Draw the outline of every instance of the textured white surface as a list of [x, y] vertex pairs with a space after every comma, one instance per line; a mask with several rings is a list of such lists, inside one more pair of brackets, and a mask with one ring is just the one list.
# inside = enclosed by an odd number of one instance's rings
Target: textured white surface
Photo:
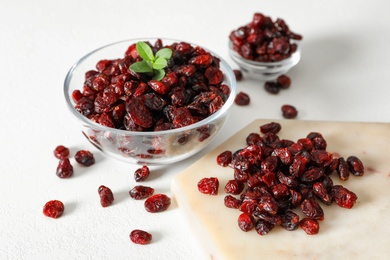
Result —
[[[1, 0], [0, 11], [0, 27], [1, 37], [0, 60], [1, 89], [0, 102], [0, 157], [0, 190], [1, 194], [0, 213], [0, 259], [9, 259], [205, 259], [209, 258], [202, 250], [175, 202], [168, 211], [155, 215], [144, 212], [142, 203], [131, 200], [126, 193], [134, 184], [132, 174], [137, 167], [107, 158], [89, 144], [81, 134], [76, 121], [66, 108], [62, 93], [63, 81], [68, 70], [82, 55], [105, 44], [129, 38], [152, 36], [175, 38], [200, 44], [218, 53], [234, 66], [227, 53], [227, 37], [231, 30], [248, 22], [255, 11], [285, 19], [293, 30], [304, 35], [301, 62], [289, 73], [293, 81], [291, 88], [275, 96], [265, 93], [261, 82], [245, 80], [238, 84], [238, 91], [247, 92], [253, 98], [249, 107], [235, 107], [223, 131], [207, 149], [193, 158], [177, 164], [153, 169], [153, 176], [145, 184], [156, 187], [156, 192], [170, 193], [170, 182], [173, 177], [255, 118], [270, 118], [281, 119], [280, 106], [286, 102], [298, 107], [300, 120], [318, 120], [390, 122], [389, 82], [390, 52], [389, 48], [390, 36], [390, 3], [385, 0], [363, 1], [312, 1], [308, 0], [280, 1], [250, 0], [246, 1], [218, 0], [181, 1], [177, 0], [157, 1], [99, 1]], [[57, 161], [51, 154], [57, 144], [70, 146], [72, 154], [80, 148], [90, 149], [97, 157], [97, 164], [89, 168], [75, 167], [75, 174], [70, 180], [61, 180], [54, 175]], [[41, 211], [45, 202], [52, 199], [61, 199], [67, 208], [62, 218], [55, 220], [44, 217]], [[154, 242], [147, 246], [136, 246], [129, 241], [128, 235], [133, 228], [143, 228], [154, 233]], [[103, 209], [99, 205], [97, 189], [102, 183], [113, 190], [116, 200], [112, 207]]]

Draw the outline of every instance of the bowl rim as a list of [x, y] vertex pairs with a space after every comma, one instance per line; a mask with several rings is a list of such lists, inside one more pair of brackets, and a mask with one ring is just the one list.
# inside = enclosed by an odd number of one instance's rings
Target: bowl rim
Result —
[[[220, 59], [220, 66], [225, 68], [224, 77], [228, 77], [230, 82], [230, 93], [228, 98], [222, 107], [218, 111], [202, 120], [188, 126], [162, 131], [131, 131], [107, 127], [94, 122], [80, 113], [74, 108], [69, 91], [73, 73], [78, 67], [82, 63], [94, 54], [104, 49], [127, 42], [131, 43], [135, 43], [139, 41], [148, 41], [160, 39], [163, 41], [178, 42], [184, 42], [184, 41], [170, 38], [154, 37], [143, 37], [139, 38], [134, 38], [113, 42], [100, 47], [86, 54], [73, 64], [67, 73], [64, 82], [63, 93], [65, 97], [66, 103], [71, 112], [88, 127], [93, 127], [94, 130], [107, 131], [122, 135], [147, 136], [165, 135], [179, 133], [196, 129], [201, 127], [221, 117], [230, 109], [234, 102], [236, 90], [236, 81], [234, 73], [229, 64], [219, 55], [201, 45], [186, 41], [185, 42], [190, 44], [193, 46], [198, 46]], [[104, 60], [104, 57], [100, 58]]]
[[279, 66], [283, 65], [288, 62], [295, 59], [299, 60], [301, 55], [301, 52], [300, 41], [296, 40], [292, 40], [293, 43], [297, 44], [297, 48], [295, 52], [287, 58], [279, 61], [261, 62], [247, 59], [243, 57], [232, 48], [232, 43], [229, 39], [229, 42], [228, 47], [230, 55], [237, 61], [244, 62], [251, 65], [256, 66]]

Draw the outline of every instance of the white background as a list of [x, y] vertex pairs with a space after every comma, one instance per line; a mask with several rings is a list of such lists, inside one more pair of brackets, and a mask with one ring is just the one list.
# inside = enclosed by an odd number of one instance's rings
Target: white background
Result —
[[[263, 83], [246, 79], [238, 84], [238, 90], [250, 94], [251, 104], [246, 107], [235, 106], [221, 134], [203, 151], [192, 158], [166, 167], [152, 168], [151, 178], [145, 183], [160, 192], [170, 194], [170, 182], [174, 176], [256, 118], [282, 119], [280, 108], [285, 102], [296, 106], [299, 111], [298, 120], [354, 121], [363, 122], [390, 122], [390, 28], [390, 1], [338, 0], [255, 1], [211, 0], [186, 1], [172, 0], [127, 1], [71, 0], [64, 1], [40, 0], [0, 0], [0, 83], [1, 87], [0, 102], [0, 259], [208, 259], [194, 236], [190, 226], [174, 200], [168, 211], [157, 214], [146, 213], [142, 202], [129, 199], [128, 192], [134, 185], [133, 172], [139, 166], [129, 165], [106, 157], [89, 144], [80, 132], [77, 122], [66, 108], [62, 89], [66, 72], [81, 56], [103, 45], [120, 40], [143, 37], [161, 37], [178, 39], [199, 44], [221, 55], [233, 68], [237, 68], [228, 56], [227, 45], [230, 31], [249, 22], [254, 12], [261, 12], [274, 18], [283, 17], [292, 30], [303, 35], [301, 62], [287, 74], [292, 78], [292, 87], [275, 95], [268, 94], [263, 88]], [[97, 163], [89, 168], [82, 168], [74, 164], [75, 174], [69, 180], [60, 179], [54, 174], [58, 161], [51, 152], [58, 144], [68, 145], [73, 155], [79, 149], [90, 149], [95, 155]], [[42, 215], [42, 206], [50, 199], [61, 199], [66, 207], [64, 215], [55, 221]], [[148, 230], [154, 235], [153, 243], [146, 246], [131, 244], [128, 233], [137, 228]], [[108, 208], [101, 208], [96, 190], [102, 183], [114, 191], [115, 204]]]

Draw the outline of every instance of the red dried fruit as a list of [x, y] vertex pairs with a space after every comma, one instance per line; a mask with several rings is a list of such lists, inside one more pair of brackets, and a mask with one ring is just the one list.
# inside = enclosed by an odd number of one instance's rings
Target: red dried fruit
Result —
[[355, 156], [349, 156], [347, 159], [347, 164], [348, 162], [349, 169], [352, 174], [356, 176], [363, 176], [364, 174], [364, 166], [360, 159]]
[[299, 220], [299, 216], [295, 213], [291, 211], [287, 211], [282, 217], [282, 222], [281, 226], [285, 229], [289, 231], [292, 231], [297, 229], [300, 223]]
[[254, 218], [250, 215], [246, 213], [242, 213], [238, 218], [238, 225], [240, 229], [246, 232], [249, 231], [254, 228]]
[[132, 188], [129, 192], [130, 197], [136, 200], [140, 200], [145, 199], [149, 197], [154, 194], [154, 189], [150, 187], [146, 186], [139, 185]]
[[[85, 79], [82, 91], [77, 90], [72, 93], [72, 97], [76, 104], [75, 109], [91, 120], [104, 126], [132, 131], [161, 131], [186, 126], [202, 120], [219, 110], [224, 104], [230, 93], [229, 85], [222, 84], [223, 73], [219, 68], [219, 59], [203, 49], [181, 41], [165, 47], [173, 50], [173, 56], [169, 61], [165, 70], [166, 74], [161, 81], [152, 80], [152, 76], [144, 73], [140, 74], [129, 70], [129, 66], [141, 59], [134, 44], [128, 47], [124, 58], [111, 60], [100, 60], [96, 65], [96, 70], [91, 70], [85, 73]], [[195, 99], [207, 91], [215, 95], [206, 102]], [[154, 45], [149, 44], [154, 53], [164, 47], [159, 38]], [[203, 140], [209, 136], [203, 133], [199, 140]], [[164, 119], [164, 124], [157, 123]]]
[[334, 185], [332, 188], [331, 194], [333, 195], [334, 199], [335, 202], [341, 207], [351, 209], [354, 205], [356, 202], [358, 197], [357, 196], [355, 193], [340, 185]]
[[282, 111], [283, 117], [287, 119], [292, 119], [296, 117], [298, 113], [298, 112], [294, 106], [290, 105], [283, 105], [281, 109]]
[[224, 201], [224, 205], [229, 208], [233, 208], [238, 209], [240, 206], [240, 200], [236, 198], [231, 195], [227, 195], [226, 197], [225, 195]]
[[219, 182], [218, 178], [212, 177], [208, 178], [204, 178], [199, 181], [197, 185], [198, 187], [198, 189], [201, 193], [211, 195], [218, 195]]
[[265, 235], [269, 233], [274, 227], [275, 225], [261, 219], [258, 219], [255, 224], [255, 228], [256, 232], [260, 235]]
[[75, 155], [75, 159], [78, 163], [88, 167], [95, 163], [95, 159], [93, 155], [90, 151], [86, 150], [79, 150]]
[[278, 210], [278, 205], [273, 197], [269, 195], [262, 195], [264, 196], [260, 197], [259, 202], [257, 207], [259, 211], [267, 212], [268, 213], [275, 216]]
[[146, 210], [151, 213], [156, 213], [164, 211], [168, 209], [171, 203], [171, 200], [167, 195], [163, 194], [157, 194], [153, 195], [147, 199], [146, 200], [144, 204]]
[[73, 174], [73, 167], [70, 162], [69, 158], [65, 157], [65, 158], [60, 159], [58, 166], [57, 165], [56, 175], [61, 178], [68, 178], [72, 176]]
[[243, 92], [239, 92], [236, 96], [235, 100], [234, 100], [236, 104], [240, 106], [244, 106], [249, 105], [250, 101], [250, 99], [249, 95]]
[[260, 132], [264, 134], [271, 132], [271, 133], [278, 134], [281, 129], [281, 127], [280, 123], [274, 122], [270, 122], [270, 123], [260, 126]]
[[64, 209], [64, 205], [61, 201], [57, 200], [51, 200], [46, 203], [43, 208], [43, 213], [45, 216], [57, 219], [58, 218], [63, 215]]
[[100, 202], [102, 207], [106, 207], [110, 206], [113, 202], [114, 200], [114, 196], [110, 188], [107, 187], [103, 185], [101, 185], [98, 189], [98, 193], [100, 197]]
[[267, 81], [266, 83], [265, 81], [264, 87], [267, 92], [271, 94], [278, 94], [280, 90], [280, 86], [275, 82]]
[[288, 76], [284, 75], [282, 75], [278, 77], [276, 81], [279, 86], [284, 89], [285, 89], [289, 88], [291, 84], [291, 80]]
[[338, 160], [338, 166], [336, 170], [337, 170], [338, 175], [341, 180], [345, 181], [349, 179], [349, 175], [350, 175], [348, 164], [343, 157], [340, 157]]
[[146, 108], [145, 104], [144, 100], [143, 102], [140, 98], [131, 98], [126, 104], [126, 108], [127, 112], [130, 117], [134, 122], [136, 124], [144, 128], [148, 128], [152, 126], [153, 122], [153, 118], [151, 112]]
[[226, 193], [236, 195], [240, 194], [243, 190], [245, 186], [243, 182], [236, 180], [229, 180], [226, 184], [224, 189]]
[[291, 56], [296, 50], [296, 45], [293, 40], [298, 40], [302, 39], [302, 36], [291, 32], [284, 20], [278, 18], [274, 23], [271, 18], [260, 13], [255, 13], [251, 22], [244, 26], [242, 26], [230, 33], [229, 38], [232, 44], [232, 48], [239, 54], [245, 58], [257, 61], [267, 62], [285, 59]]
[[237, 81], [241, 81], [243, 77], [242, 72], [239, 70], [233, 70], [233, 71], [235, 75], [235, 77]]
[[230, 151], [225, 151], [223, 152], [217, 156], [217, 164], [223, 167], [226, 167], [231, 163], [232, 159], [232, 152]]
[[317, 221], [313, 219], [307, 218], [303, 218], [300, 222], [299, 224], [302, 229], [309, 235], [313, 235], [318, 234], [319, 230], [319, 225], [318, 221]]
[[212, 85], [217, 85], [221, 83], [223, 78], [223, 74], [221, 70], [215, 67], [211, 67], [211, 66], [206, 69], [205, 74], [204, 74], [207, 79], [209, 84]]
[[311, 198], [312, 199], [305, 199], [301, 204], [301, 208], [303, 213], [308, 217], [312, 219], [321, 220], [325, 219], [324, 218], [324, 214], [323, 210], [319, 204], [315, 200]]
[[152, 234], [149, 233], [145, 231], [141, 230], [133, 230], [130, 234], [130, 239], [133, 243], [143, 245], [150, 244], [150, 243], [152, 239]]
[[145, 181], [148, 177], [150, 173], [150, 170], [148, 166], [145, 165], [140, 168], [137, 169], [134, 173], [134, 178], [136, 182], [143, 181]]
[[69, 149], [66, 147], [62, 145], [60, 145], [56, 147], [54, 151], [54, 156], [59, 159], [61, 159], [69, 156]]

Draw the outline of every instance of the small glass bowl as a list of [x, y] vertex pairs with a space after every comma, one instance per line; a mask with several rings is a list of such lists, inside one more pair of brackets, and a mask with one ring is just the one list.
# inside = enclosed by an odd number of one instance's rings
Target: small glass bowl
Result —
[[[158, 38], [145, 38], [141, 39], [132, 39], [109, 44], [91, 52], [83, 57], [71, 67], [65, 79], [64, 86], [64, 93], [67, 105], [71, 112], [81, 123], [82, 134], [96, 147], [109, 156], [127, 162], [134, 164], [140, 164], [157, 165], [168, 164], [183, 160], [195, 154], [208, 145], [221, 129], [230, 112], [236, 94], [236, 82], [234, 74], [229, 65], [218, 55], [213, 52], [202, 47], [204, 49], [220, 59], [220, 68], [224, 75], [223, 84], [229, 85], [230, 91], [230, 95], [223, 106], [216, 112], [208, 117], [194, 124], [184, 127], [170, 130], [154, 132], [136, 132], [111, 128], [96, 123], [79, 113], [74, 107], [75, 104], [71, 96], [73, 91], [77, 89], [82, 89], [84, 81], [85, 72], [89, 70], [94, 69], [97, 62], [103, 59], [114, 59], [122, 57], [129, 46], [140, 41], [146, 41], [155, 42]], [[180, 42], [179, 40], [165, 39], [161, 38], [164, 45], [169, 45], [175, 42]]]
[[274, 80], [279, 76], [285, 74], [293, 67], [298, 63], [301, 57], [300, 46], [297, 42], [297, 49], [289, 58], [276, 62], [259, 62], [251, 60], [245, 59], [234, 50], [232, 46], [231, 42], [229, 42], [229, 54], [233, 61], [237, 63], [245, 77], [248, 77], [257, 80], [267, 81]]

